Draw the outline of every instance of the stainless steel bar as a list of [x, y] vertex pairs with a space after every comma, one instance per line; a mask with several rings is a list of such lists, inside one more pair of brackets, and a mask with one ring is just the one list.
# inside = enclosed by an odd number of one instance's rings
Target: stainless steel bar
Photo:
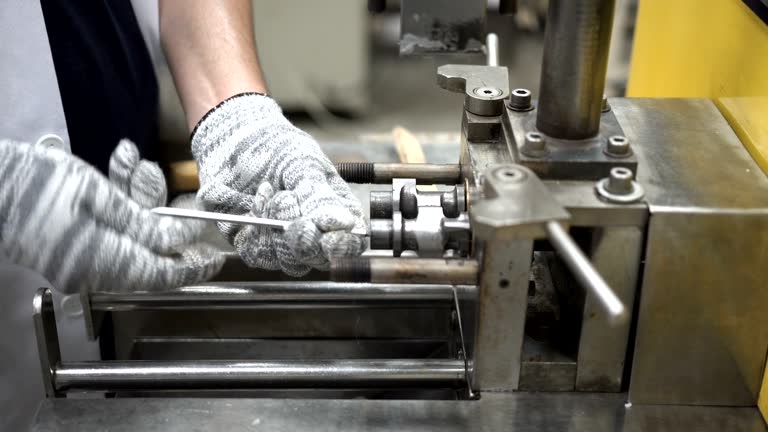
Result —
[[189, 361], [167, 362], [143, 361], [114, 361], [63, 363], [55, 370], [56, 389], [60, 391], [81, 390], [103, 391], [118, 390], [219, 389], [298, 388], [449, 387], [461, 387], [465, 381], [465, 366], [463, 361], [450, 359], [426, 359], [422, 360], [354, 360], [272, 361], [247, 362], [241, 361]]
[[615, 0], [550, 0], [547, 19], [536, 126], [538, 130], [551, 137], [575, 140], [589, 138], [598, 134], [606, 75]]
[[462, 259], [432, 259], [410, 258], [344, 258], [331, 261], [331, 280], [342, 282], [368, 282], [388, 284], [409, 283], [419, 284], [452, 285], [477, 285], [479, 270], [479, 265], [476, 260]]
[[350, 162], [335, 164], [341, 177], [346, 181], [351, 183], [372, 184], [390, 184], [393, 178], [415, 178], [418, 184], [440, 184], [453, 185], [462, 183], [460, 166], [456, 164], [419, 164], [389, 163]]
[[[158, 207], [151, 210], [154, 213], [160, 215], [181, 218], [185, 218], [219, 222], [225, 222], [237, 224], [263, 226], [283, 230], [287, 228], [291, 221], [287, 221], [249, 216], [235, 215], [197, 210], [168, 207]], [[367, 236], [368, 232], [364, 229], [352, 229], [351, 233], [359, 235]]]
[[558, 222], [550, 221], [545, 226], [548, 237], [553, 246], [582, 286], [593, 296], [606, 312], [610, 321], [615, 324], [625, 323], [628, 315], [625, 306], [615, 293], [608, 285], [563, 227]]
[[[92, 309], [98, 311], [162, 310], [169, 309], [250, 309], [272, 307], [276, 305], [306, 305], [314, 307], [354, 305], [383, 305], [397, 303], [451, 303], [453, 296], [452, 287], [448, 285], [425, 285], [313, 282], [248, 282], [184, 287], [168, 291], [119, 293], [99, 292], [90, 292], [90, 301]], [[461, 288], [474, 291], [475, 287], [466, 286]]]
[[488, 33], [486, 38], [487, 60], [487, 66], [499, 66], [499, 40], [498, 36], [494, 33]]

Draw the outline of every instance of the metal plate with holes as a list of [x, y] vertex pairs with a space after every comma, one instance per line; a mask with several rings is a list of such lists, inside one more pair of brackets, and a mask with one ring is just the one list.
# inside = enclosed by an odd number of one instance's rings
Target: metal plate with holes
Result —
[[597, 180], [607, 177], [611, 168], [620, 166], [636, 171], [637, 161], [634, 155], [611, 156], [605, 151], [609, 137], [623, 136], [624, 132], [612, 110], [601, 114], [600, 134], [592, 139], [575, 141], [556, 139], [542, 135], [546, 145], [546, 151], [529, 152], [524, 150], [526, 146], [526, 134], [530, 132], [539, 133], [536, 128], [537, 110], [517, 111], [508, 108], [503, 116], [503, 122], [510, 150], [514, 155], [516, 162], [528, 167], [544, 180], [552, 179], [565, 180]]

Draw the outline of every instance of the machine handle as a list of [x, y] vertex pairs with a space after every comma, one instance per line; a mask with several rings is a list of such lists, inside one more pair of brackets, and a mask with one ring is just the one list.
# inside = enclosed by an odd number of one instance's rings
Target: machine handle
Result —
[[562, 257], [568, 267], [582, 286], [592, 294], [607, 313], [611, 322], [618, 324], [623, 322], [628, 318], [625, 306], [615, 293], [608, 285], [560, 223], [555, 221], [550, 221], [545, 224], [545, 230], [552, 245]]

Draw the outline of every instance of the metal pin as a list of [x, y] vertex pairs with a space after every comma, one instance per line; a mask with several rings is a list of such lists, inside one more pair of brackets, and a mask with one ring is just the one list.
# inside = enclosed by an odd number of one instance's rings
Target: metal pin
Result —
[[559, 223], [555, 221], [545, 223], [545, 228], [550, 241], [581, 285], [595, 297], [608, 314], [610, 320], [617, 324], [627, 319], [627, 314], [625, 306], [593, 266], [573, 240]]
[[[268, 227], [276, 229], [285, 230], [292, 221], [287, 221], [250, 216], [234, 215], [229, 214], [177, 208], [167, 207], [159, 207], [151, 210], [152, 213], [164, 216], [230, 223], [244, 225], [251, 225]], [[367, 230], [354, 228], [350, 231], [352, 234], [366, 236], [368, 235]]]
[[487, 66], [499, 66], [499, 41], [498, 36], [494, 33], [488, 33], [486, 41], [487, 55]]

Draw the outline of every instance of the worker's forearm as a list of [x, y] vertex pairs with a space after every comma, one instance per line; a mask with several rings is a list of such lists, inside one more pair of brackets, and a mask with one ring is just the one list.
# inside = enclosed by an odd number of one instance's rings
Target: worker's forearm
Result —
[[265, 92], [266, 88], [256, 54], [252, 19], [251, 0], [228, 0], [224, 1], [198, 0], [160, 0], [160, 32], [162, 44], [184, 109], [188, 125], [191, 130], [204, 114], [226, 98], [242, 92]]

